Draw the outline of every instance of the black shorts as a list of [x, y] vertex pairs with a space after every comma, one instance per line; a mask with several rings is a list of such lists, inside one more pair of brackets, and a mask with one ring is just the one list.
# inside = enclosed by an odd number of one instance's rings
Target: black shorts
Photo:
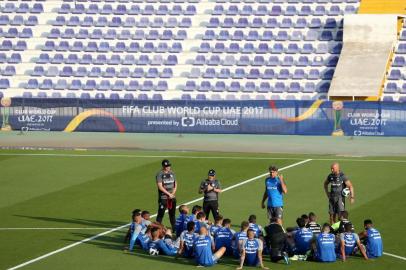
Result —
[[341, 196], [331, 196], [329, 199], [329, 214], [339, 214], [345, 210], [345, 199]]
[[283, 207], [269, 207], [267, 208], [268, 218], [270, 220], [272, 218], [282, 219], [283, 217]]

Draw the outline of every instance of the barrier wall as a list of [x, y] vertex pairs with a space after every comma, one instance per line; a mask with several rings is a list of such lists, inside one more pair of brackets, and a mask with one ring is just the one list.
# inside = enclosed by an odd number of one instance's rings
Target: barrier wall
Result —
[[303, 101], [180, 101], [100, 100], [64, 99], [42, 99], [2, 98], [1, 103], [0, 118], [2, 130], [45, 131], [63, 131], [67, 132], [82, 131], [134, 132], [206, 133], [259, 134], [269, 134], [359, 136], [406, 136], [406, 103], [380, 102]]

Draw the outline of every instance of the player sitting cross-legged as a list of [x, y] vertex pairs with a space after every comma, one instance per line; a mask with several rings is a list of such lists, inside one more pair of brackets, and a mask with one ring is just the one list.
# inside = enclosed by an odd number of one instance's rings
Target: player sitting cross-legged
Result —
[[222, 247], [213, 254], [214, 248], [214, 243], [212, 237], [208, 235], [207, 227], [201, 227], [198, 237], [195, 238], [194, 244], [195, 258], [198, 266], [204, 266], [202, 267], [212, 266], [217, 263], [218, 260], [223, 256], [226, 251], [226, 247]]
[[380, 232], [376, 229], [375, 229], [373, 225], [372, 220], [368, 219], [367, 218], [364, 222], [364, 226], [365, 230], [359, 234], [360, 239], [363, 240], [366, 247], [366, 251], [368, 258], [377, 258], [383, 255], [383, 247], [382, 240]]
[[179, 255], [183, 255], [183, 257], [190, 258], [194, 256], [193, 244], [195, 239], [195, 238], [199, 235], [195, 233], [195, 222], [191, 221], [187, 223], [187, 230], [183, 231], [180, 236], [180, 243], [178, 253]]
[[249, 229], [247, 233], [248, 238], [242, 241], [240, 249], [241, 250], [240, 265], [237, 269], [239, 269], [237, 270], [243, 269], [243, 265], [252, 266], [259, 266], [263, 269], [270, 269], [266, 267], [265, 267], [263, 263], [262, 255], [263, 247], [263, 243], [261, 239], [255, 238], [255, 231], [251, 229]]
[[346, 261], [347, 256], [354, 255], [356, 252], [356, 247], [359, 247], [358, 248], [365, 259], [368, 260], [368, 258], [366, 254], [364, 246], [361, 243], [358, 235], [352, 231], [352, 224], [348, 223], [344, 225], [345, 231], [346, 232], [341, 233], [340, 236], [340, 254], [343, 261]]

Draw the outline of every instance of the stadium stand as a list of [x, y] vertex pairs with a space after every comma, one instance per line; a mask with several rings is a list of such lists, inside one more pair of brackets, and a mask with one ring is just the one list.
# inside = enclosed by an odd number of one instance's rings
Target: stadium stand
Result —
[[[209, 99], [325, 99], [342, 49], [343, 27], [343, 15], [356, 13], [359, 7], [359, 0], [153, 0], [84, 0], [10, 1], [0, 2], [0, 90], [2, 95], [33, 97], [54, 97], [162, 99]], [[384, 92], [397, 99], [401, 93], [406, 93], [405, 75], [406, 28], [402, 31]]]

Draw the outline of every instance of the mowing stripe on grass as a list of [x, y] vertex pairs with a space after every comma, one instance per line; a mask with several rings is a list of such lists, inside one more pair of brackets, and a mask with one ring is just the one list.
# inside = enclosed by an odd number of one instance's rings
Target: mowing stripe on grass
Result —
[[[93, 236], [74, 243], [53, 251], [18, 265], [10, 268], [7, 270], [12, 270], [21, 268], [28, 265], [46, 258], [55, 254], [60, 253], [64, 251], [84, 243], [91, 241], [100, 237], [122, 229], [130, 225], [132, 223], [128, 223], [111, 229]], [[223, 189], [223, 192], [233, 189], [240, 186], [251, 182], [261, 178], [269, 174], [269, 172], [262, 174], [233, 185]], [[292, 164], [279, 169], [280, 171], [288, 169], [308, 162], [313, 159], [307, 159]], [[188, 205], [203, 200], [203, 196], [188, 202], [184, 203]], [[155, 214], [150, 217], [154, 217], [157, 215]]]
[[[141, 155], [119, 154], [62, 154], [54, 153], [56, 154], [48, 153], [0, 153], [0, 156], [22, 156], [45, 157], [97, 157], [108, 158], [112, 157], [123, 158], [175, 158], [198, 159], [217, 159], [254, 160], [302, 160], [302, 158], [290, 157], [246, 157], [224, 156], [194, 156], [172, 155]], [[377, 159], [359, 159], [363, 157], [359, 157], [358, 159], [352, 158], [343, 158], [342, 156], [335, 158], [312, 158], [312, 160], [321, 161], [347, 161], [370, 162], [385, 162], [402, 163], [406, 163], [406, 160]]]

